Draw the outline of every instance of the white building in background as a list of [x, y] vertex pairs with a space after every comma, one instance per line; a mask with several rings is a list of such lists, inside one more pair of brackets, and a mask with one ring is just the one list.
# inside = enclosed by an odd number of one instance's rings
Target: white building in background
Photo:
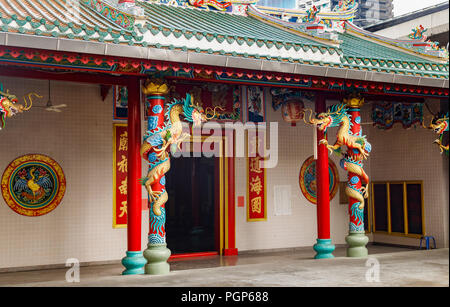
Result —
[[296, 7], [297, 9], [306, 10], [310, 9], [311, 7], [315, 6], [322, 11], [331, 11], [331, 5], [330, 0], [297, 0]]
[[291, 9], [296, 9], [307, 10], [315, 6], [322, 11], [331, 11], [331, 0], [260, 0], [256, 5]]

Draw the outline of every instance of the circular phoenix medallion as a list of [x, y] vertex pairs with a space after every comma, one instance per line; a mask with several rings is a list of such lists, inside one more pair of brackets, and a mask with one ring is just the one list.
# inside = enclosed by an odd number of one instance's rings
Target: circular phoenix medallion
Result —
[[[316, 171], [316, 161], [314, 160], [314, 156], [310, 156], [303, 164], [300, 171], [299, 180], [300, 189], [307, 200], [314, 204], [318, 203], [317, 202], [317, 194]], [[329, 159], [329, 167], [330, 189], [330, 200], [333, 199], [337, 191], [339, 182], [339, 178], [338, 171], [333, 161]]]
[[28, 154], [20, 157], [11, 162], [5, 170], [2, 177], [1, 184], [2, 195], [8, 206], [17, 213], [26, 216], [40, 216], [48, 213], [55, 209], [60, 203], [64, 195], [66, 188], [66, 182], [64, 174], [59, 164], [51, 158], [47, 156], [39, 154]]

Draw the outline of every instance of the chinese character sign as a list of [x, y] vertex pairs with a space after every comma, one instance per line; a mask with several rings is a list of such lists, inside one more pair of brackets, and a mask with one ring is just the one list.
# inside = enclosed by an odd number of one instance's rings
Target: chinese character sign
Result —
[[113, 146], [114, 154], [113, 163], [114, 169], [113, 178], [114, 182], [113, 213], [113, 228], [123, 228], [127, 226], [127, 157], [128, 143], [127, 124], [113, 124]]
[[266, 200], [266, 169], [262, 167], [265, 145], [265, 136], [261, 132], [249, 131], [248, 134], [248, 142], [247, 175], [248, 179], [247, 186], [247, 221], [263, 221], [267, 219]]

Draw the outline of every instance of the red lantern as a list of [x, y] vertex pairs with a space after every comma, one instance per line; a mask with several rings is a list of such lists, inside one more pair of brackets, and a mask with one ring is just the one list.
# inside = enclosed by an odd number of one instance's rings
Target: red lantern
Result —
[[289, 123], [293, 126], [295, 126], [297, 122], [303, 119], [304, 114], [303, 109], [304, 111], [304, 105], [303, 101], [297, 98], [298, 99], [295, 99], [289, 100], [284, 103], [281, 108], [282, 116], [283, 120]]

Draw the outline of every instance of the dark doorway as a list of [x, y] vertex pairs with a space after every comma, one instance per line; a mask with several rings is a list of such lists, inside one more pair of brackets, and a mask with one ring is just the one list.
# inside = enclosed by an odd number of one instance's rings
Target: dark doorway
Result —
[[182, 157], [178, 158], [171, 158], [171, 169], [166, 175], [166, 186], [169, 196], [168, 202], [166, 204], [167, 215], [166, 226], [166, 235], [168, 247], [174, 254], [205, 252], [217, 251], [217, 236], [216, 221], [218, 208], [217, 207], [219, 196], [215, 194], [215, 185], [219, 183], [216, 165], [218, 159], [201, 157], [196, 158], [192, 157]]

